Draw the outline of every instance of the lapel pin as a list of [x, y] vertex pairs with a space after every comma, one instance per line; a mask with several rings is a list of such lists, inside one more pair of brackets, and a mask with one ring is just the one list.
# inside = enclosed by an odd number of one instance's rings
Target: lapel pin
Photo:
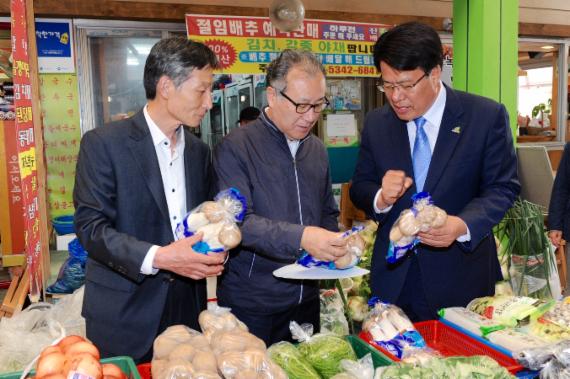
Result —
[[458, 126], [452, 129], [453, 134], [454, 133], [459, 134], [461, 132], [461, 128], [462, 127]]

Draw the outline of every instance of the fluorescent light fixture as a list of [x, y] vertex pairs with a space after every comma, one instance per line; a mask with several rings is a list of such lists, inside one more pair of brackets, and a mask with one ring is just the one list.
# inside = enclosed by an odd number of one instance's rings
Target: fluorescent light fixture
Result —
[[129, 57], [127, 59], [127, 65], [132, 66], [138, 66], [139, 64], [139, 60], [137, 58], [133, 58]]
[[550, 45], [545, 45], [540, 47], [542, 48], [540, 49], [546, 50], [550, 50], [554, 49], [554, 46]]

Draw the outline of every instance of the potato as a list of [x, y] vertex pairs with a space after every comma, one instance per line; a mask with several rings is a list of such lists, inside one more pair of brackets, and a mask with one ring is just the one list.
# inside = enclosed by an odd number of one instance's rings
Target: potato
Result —
[[366, 244], [364, 240], [358, 233], [354, 233], [347, 238], [347, 242], [346, 247], [347, 251], [351, 253], [353, 255], [359, 257], [361, 256], [365, 248], [365, 244]]
[[197, 229], [210, 223], [210, 222], [206, 217], [206, 215], [202, 212], [195, 212], [197, 213], [192, 213], [187, 216], [186, 220], [186, 224], [189, 230], [192, 231], [196, 231]]
[[173, 338], [166, 336], [158, 336], [155, 340], [153, 346], [153, 359], [168, 359], [170, 353], [181, 343]]
[[237, 225], [232, 223], [224, 223], [224, 224], [220, 231], [218, 236], [219, 240], [225, 247], [225, 248], [229, 250], [234, 248], [240, 244], [242, 237], [241, 232]]
[[164, 359], [154, 359], [152, 360], [151, 369], [151, 374], [152, 378], [157, 378], [164, 373], [168, 365], [168, 361]]
[[187, 343], [179, 345], [173, 349], [170, 353], [168, 357], [170, 361], [175, 360], [183, 360], [187, 362], [187, 363], [191, 363], [196, 353], [197, 352], [195, 348]]
[[208, 372], [198, 371], [194, 373], [193, 379], [221, 379], [221, 377], [217, 374], [217, 370], [213, 372]]
[[234, 377], [236, 379], [256, 379], [258, 378], [258, 374], [255, 370], [249, 369], [247, 369], [237, 373]]
[[201, 351], [197, 350], [192, 361], [192, 364], [197, 371], [201, 371], [217, 373], [217, 362], [213, 352], [209, 351]]
[[185, 341], [189, 339], [189, 338], [193, 336], [191, 328], [181, 324], [168, 327], [165, 331], [161, 333], [159, 337], [163, 337], [167, 336], [180, 341]]
[[203, 335], [199, 334], [197, 334], [190, 339], [189, 344], [193, 346], [195, 349], [200, 350], [204, 350], [211, 351], [208, 339]]
[[352, 264], [354, 258], [352, 254], [348, 251], [346, 254], [334, 261], [336, 268], [341, 269], [347, 268], [348, 267]]
[[399, 241], [403, 236], [403, 235], [398, 225], [393, 225], [390, 231], [389, 237], [390, 241], [395, 242]]
[[265, 350], [266, 346], [264, 342], [250, 333], [236, 328], [229, 331], [219, 331], [213, 334], [211, 338], [211, 342], [212, 350], [217, 354], [229, 351], [242, 351], [249, 349]]
[[222, 221], [224, 217], [225, 213], [224, 209], [216, 202], [212, 201], [208, 201], [203, 203], [200, 209], [204, 214], [207, 219], [212, 223], [216, 223]]

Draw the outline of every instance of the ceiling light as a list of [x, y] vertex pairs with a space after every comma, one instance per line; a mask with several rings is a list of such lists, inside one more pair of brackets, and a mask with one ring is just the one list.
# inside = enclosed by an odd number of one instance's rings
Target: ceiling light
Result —
[[551, 50], [554, 49], [554, 46], [550, 45], [543, 45], [545, 46], [541, 46], [541, 49], [547, 50]]

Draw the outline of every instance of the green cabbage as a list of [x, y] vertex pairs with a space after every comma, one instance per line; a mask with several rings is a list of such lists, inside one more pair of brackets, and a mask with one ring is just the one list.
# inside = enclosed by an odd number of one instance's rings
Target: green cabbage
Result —
[[302, 355], [316, 370], [323, 378], [327, 379], [332, 378], [335, 374], [340, 373], [342, 369], [340, 364], [342, 359], [346, 359], [356, 361], [357, 359], [355, 352], [349, 342], [338, 336], [327, 334], [319, 334], [314, 336], [307, 341], [303, 342], [298, 345], [298, 350]]
[[285, 371], [290, 379], [321, 379], [320, 375], [315, 370], [310, 363], [306, 361], [294, 345], [289, 342], [280, 342], [271, 346], [268, 350], [269, 355], [271, 359]]

